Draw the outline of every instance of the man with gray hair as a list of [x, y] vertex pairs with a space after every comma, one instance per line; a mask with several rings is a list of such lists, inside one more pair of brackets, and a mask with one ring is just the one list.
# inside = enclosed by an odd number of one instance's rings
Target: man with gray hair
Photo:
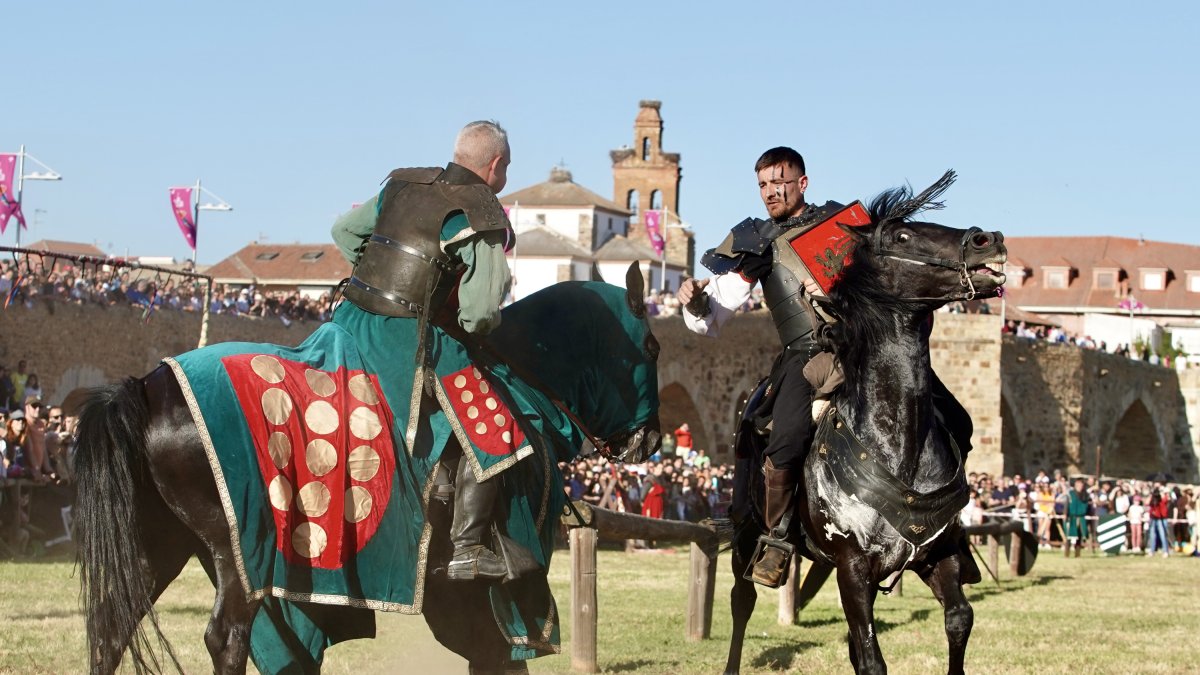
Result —
[[[380, 194], [337, 220], [331, 234], [354, 270], [332, 319], [351, 334], [395, 413], [397, 462], [410, 462], [417, 479], [414, 490], [431, 490], [434, 500], [454, 503], [449, 532], [454, 551], [446, 567], [446, 577], [456, 580], [499, 580], [511, 572], [491, 532], [499, 491], [498, 475], [532, 453], [524, 434], [488, 427], [514, 422], [504, 381], [494, 381], [484, 367], [473, 364], [464, 344], [465, 335], [486, 335], [500, 324], [500, 307], [512, 284], [504, 250], [515, 236], [496, 195], [505, 187], [511, 154], [506, 132], [494, 120], [468, 123], [457, 135], [452, 160], [445, 168], [401, 168], [390, 173]], [[422, 538], [420, 561], [427, 558], [428, 538]]]

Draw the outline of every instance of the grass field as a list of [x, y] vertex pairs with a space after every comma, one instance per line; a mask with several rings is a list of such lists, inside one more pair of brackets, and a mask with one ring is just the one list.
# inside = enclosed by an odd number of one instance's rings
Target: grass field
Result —
[[[1016, 580], [1002, 575], [1002, 588], [989, 581], [968, 590], [975, 612], [975, 625], [967, 655], [967, 671], [975, 673], [1175, 673], [1200, 671], [1197, 640], [1200, 635], [1200, 559], [1130, 557], [1065, 559], [1056, 553], [1044, 552], [1031, 575]], [[599, 560], [599, 660], [603, 672], [714, 673], [722, 670], [730, 628], [728, 593], [731, 579], [726, 555], [720, 563], [712, 639], [696, 644], [683, 639], [688, 555], [685, 551], [641, 555], [601, 550]], [[65, 561], [11, 562], [0, 562], [0, 672], [85, 673], [85, 638], [72, 563]], [[749, 627], [742, 672], [850, 672], [844, 641], [844, 620], [837, 603], [835, 582], [831, 580], [794, 627], [776, 624], [776, 593], [760, 592], [759, 605]], [[325, 673], [465, 673], [465, 662], [435, 644], [421, 618], [380, 613], [378, 639], [340, 644], [326, 654]], [[881, 645], [892, 673], [944, 672], [946, 647], [940, 609], [916, 576], [906, 574], [902, 596], [879, 597], [876, 616]], [[212, 588], [198, 564], [190, 564], [158, 605], [162, 623], [189, 673], [212, 672], [202, 638], [213, 596]], [[550, 575], [561, 614], [569, 618], [568, 555], [557, 555]], [[533, 672], [569, 672], [570, 625], [565, 625], [563, 654], [531, 661]]]

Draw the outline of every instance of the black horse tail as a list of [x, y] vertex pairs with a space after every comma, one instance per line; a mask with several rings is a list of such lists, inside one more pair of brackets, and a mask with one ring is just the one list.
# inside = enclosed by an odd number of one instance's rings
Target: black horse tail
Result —
[[130, 377], [122, 383], [94, 389], [84, 405], [80, 417], [74, 463], [77, 493], [73, 514], [82, 599], [85, 605], [90, 667], [93, 673], [111, 673], [116, 670], [127, 642], [136, 672], [162, 670], [158, 653], [140, 622], [148, 614], [158, 643], [178, 670], [183, 670], [162, 633], [153, 609], [149, 571], [143, 564], [144, 556], [137, 513], [138, 489], [153, 489], [147, 460], [147, 436], [150, 414], [142, 381]]

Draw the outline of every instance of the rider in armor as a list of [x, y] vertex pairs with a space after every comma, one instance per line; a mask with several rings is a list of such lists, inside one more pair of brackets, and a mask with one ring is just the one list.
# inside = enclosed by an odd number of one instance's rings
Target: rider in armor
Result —
[[[805, 202], [808, 180], [803, 157], [791, 147], [777, 147], [766, 151], [755, 164], [760, 194], [770, 218], [766, 220], [749, 218], [736, 225], [720, 246], [707, 252], [702, 261], [716, 276], [703, 280], [690, 279], [682, 283], [678, 294], [687, 327], [698, 334], [716, 337], [722, 325], [748, 300], [755, 283], [761, 283], [766, 306], [771, 313], [783, 347], [771, 370], [765, 395], [753, 413], [759, 418], [770, 416], [770, 437], [763, 454], [765, 493], [763, 514], [768, 533], [760, 539], [760, 551], [748, 574], [758, 584], [776, 588], [783, 582], [793, 549], [786, 541], [803, 464], [813, 435], [812, 405], [815, 391], [805, 368], [820, 351], [815, 335], [823, 311], [818, 302], [824, 294], [796, 255], [779, 255], [797, 234], [820, 224], [844, 207], [832, 200], [819, 207]], [[943, 399], [951, 396], [935, 377], [935, 405], [950, 407], [950, 427], [966, 452], [971, 434], [969, 417], [957, 402], [944, 406]], [[812, 365], [830, 376], [832, 360]], [[836, 383], [839, 372], [821, 387], [823, 394]]]
[[[416, 354], [381, 353], [382, 358], [415, 359], [417, 366], [405, 403], [412, 406], [396, 419], [409, 427], [405, 437], [410, 454], [417, 443], [420, 411], [440, 410], [452, 424], [456, 411], [444, 398], [437, 381], [436, 361], [454, 335], [486, 335], [500, 324], [500, 306], [512, 283], [504, 249], [513, 239], [512, 228], [496, 196], [505, 186], [511, 155], [506, 133], [497, 123], [481, 121], [469, 124], [458, 134], [452, 161], [444, 168], [401, 168], [390, 173], [380, 194], [338, 219], [332, 229], [333, 238], [355, 270], [343, 289], [346, 302], [335, 312], [334, 321], [343, 324], [363, 345], [384, 345], [397, 334], [412, 338], [398, 343]], [[515, 448], [503, 448], [514, 458], [488, 469], [477, 457], [475, 447], [462, 448], [462, 435], [447, 432], [441, 463], [454, 478], [454, 505], [450, 536], [454, 549], [447, 571], [448, 579], [502, 579], [510, 572], [504, 558], [487, 545], [500, 483], [494, 476], [520, 458]], [[387, 334], [363, 335], [377, 325], [386, 327]]]

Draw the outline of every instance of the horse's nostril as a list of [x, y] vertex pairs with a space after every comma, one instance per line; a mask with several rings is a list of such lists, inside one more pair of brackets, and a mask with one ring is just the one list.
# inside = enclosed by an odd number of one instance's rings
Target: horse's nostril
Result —
[[979, 233], [974, 236], [972, 240], [973, 245], [978, 248], [984, 248], [991, 245], [992, 239], [990, 235], [985, 233]]

